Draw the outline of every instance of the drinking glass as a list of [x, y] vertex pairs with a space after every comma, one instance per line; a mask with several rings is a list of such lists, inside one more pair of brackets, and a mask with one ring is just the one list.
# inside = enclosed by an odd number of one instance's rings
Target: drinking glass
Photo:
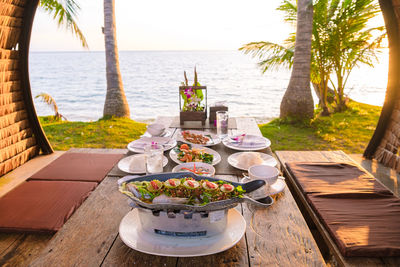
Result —
[[163, 146], [155, 143], [150, 145], [146, 145], [144, 149], [145, 153], [146, 169], [146, 174], [150, 174], [159, 173], [163, 172]]
[[217, 134], [221, 139], [225, 138], [228, 134], [228, 121], [229, 117], [228, 115], [228, 111], [217, 111], [216, 114], [217, 133]]

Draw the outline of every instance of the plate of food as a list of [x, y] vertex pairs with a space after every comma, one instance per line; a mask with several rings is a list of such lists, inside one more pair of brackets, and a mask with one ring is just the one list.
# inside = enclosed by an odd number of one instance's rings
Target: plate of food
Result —
[[[146, 169], [145, 156], [144, 154], [136, 154], [121, 159], [118, 163], [118, 168], [122, 171], [127, 173], [136, 174], [141, 174], [146, 173]], [[168, 161], [167, 157], [163, 156], [163, 167], [167, 166]]]
[[191, 172], [199, 175], [212, 177], [215, 173], [215, 168], [211, 165], [206, 163], [200, 162], [188, 162], [186, 163], [182, 163], [176, 166], [172, 169], [172, 172]]
[[178, 141], [190, 144], [202, 146], [212, 146], [220, 143], [221, 139], [216, 135], [212, 133], [202, 131], [190, 130], [184, 130], [186, 131], [181, 131], [177, 134], [177, 138], [176, 138]]
[[265, 153], [255, 152], [239, 152], [233, 154], [228, 157], [228, 163], [232, 166], [241, 170], [243, 170], [247, 171], [250, 166], [257, 165], [268, 165], [274, 167], [276, 167], [277, 163], [277, 160], [273, 157]]
[[216, 165], [221, 161], [221, 157], [218, 152], [209, 148], [205, 147], [197, 146], [193, 146], [189, 144], [181, 144], [171, 150], [169, 154], [171, 159], [178, 164], [188, 162], [200, 162], [207, 163], [212, 165]]
[[271, 141], [268, 139], [262, 136], [253, 135], [249, 134], [239, 134], [237, 135], [229, 136], [225, 138], [222, 142], [226, 147], [236, 150], [247, 151], [252, 151], [261, 150], [267, 148], [271, 145]]

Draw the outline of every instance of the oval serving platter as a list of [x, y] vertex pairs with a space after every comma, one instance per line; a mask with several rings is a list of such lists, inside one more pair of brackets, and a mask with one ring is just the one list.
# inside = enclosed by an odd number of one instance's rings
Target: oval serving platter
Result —
[[[241, 183], [220, 179], [197, 175], [190, 172], [183, 172], [181, 173], [165, 173], [141, 176], [126, 176], [118, 180], [118, 184], [121, 192], [131, 198], [135, 204], [143, 207], [155, 210], [180, 210], [203, 211], [209, 211], [234, 208], [238, 204], [244, 202], [254, 204], [258, 206], [267, 207], [271, 206], [274, 202], [272, 198], [268, 196], [264, 198], [255, 200], [246, 195], [247, 194], [265, 185], [265, 181], [261, 180], [255, 180], [245, 183]], [[147, 203], [142, 201], [129, 191], [123, 191], [121, 187], [123, 183], [139, 181], [137, 182], [147, 181], [151, 181], [156, 179], [163, 182], [174, 177], [180, 179], [186, 177], [191, 177], [198, 181], [205, 179], [211, 181], [224, 181], [229, 183], [236, 187], [241, 186], [246, 192], [242, 198], [232, 198], [230, 199], [212, 202], [202, 206], [198, 205], [176, 204], [157, 204]]]

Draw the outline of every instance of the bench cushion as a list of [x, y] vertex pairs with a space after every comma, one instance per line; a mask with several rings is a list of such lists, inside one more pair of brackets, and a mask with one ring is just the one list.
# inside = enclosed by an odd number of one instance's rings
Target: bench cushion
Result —
[[69, 181], [76, 181], [101, 182], [112, 168], [123, 156], [123, 154], [111, 154], [89, 153], [66, 153], [61, 156], [40, 170], [29, 178], [31, 180], [46, 180]]
[[95, 189], [98, 183], [92, 182], [51, 181], [27, 181], [8, 193], [0, 199], [0, 231], [7, 232], [55, 232], [59, 230], [68, 219], [89, 195], [91, 191]]
[[353, 163], [347, 162], [334, 163], [320, 162], [288, 162], [286, 164], [290, 172], [295, 176], [297, 181], [301, 186], [303, 193], [308, 194], [353, 194], [366, 194], [373, 193], [387, 195], [392, 195], [391, 191], [385, 187], [370, 174], [361, 169]]
[[400, 256], [400, 199], [395, 196], [372, 176], [352, 163], [288, 162], [286, 166], [294, 179], [303, 192], [308, 202], [328, 231], [343, 255], [348, 257], [355, 256], [377, 257], [394, 256]]
[[341, 253], [346, 257], [359, 256], [377, 257], [396, 256], [400, 256], [400, 200], [396, 197], [368, 196], [368, 198], [329, 198], [329, 196], [319, 196], [309, 195], [308, 200], [322, 222], [335, 240]]

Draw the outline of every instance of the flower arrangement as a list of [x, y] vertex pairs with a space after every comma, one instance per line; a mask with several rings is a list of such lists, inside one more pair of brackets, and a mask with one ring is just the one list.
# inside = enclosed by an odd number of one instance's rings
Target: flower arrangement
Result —
[[180, 95], [183, 101], [182, 111], [204, 111], [205, 107], [204, 103], [202, 102], [204, 98], [204, 95], [201, 89], [196, 89], [192, 87], [196, 87], [201, 86], [198, 80], [196, 68], [194, 70], [194, 82], [193, 86], [189, 86], [186, 71], [184, 71], [184, 77], [185, 81], [180, 84], [185, 87], [184, 89], [180, 91]]

